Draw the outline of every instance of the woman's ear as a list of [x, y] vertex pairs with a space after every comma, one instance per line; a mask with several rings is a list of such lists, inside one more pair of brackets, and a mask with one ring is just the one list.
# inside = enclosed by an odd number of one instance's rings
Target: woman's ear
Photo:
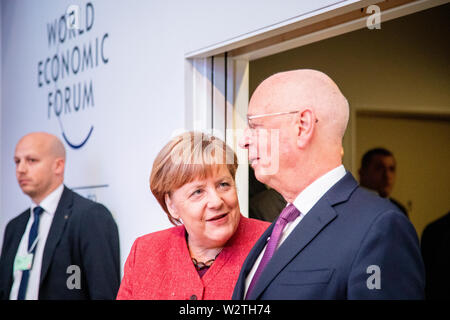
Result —
[[179, 220], [180, 218], [178, 214], [176, 213], [176, 209], [174, 204], [168, 193], [166, 193], [165, 196], [165, 202], [167, 207], [170, 214], [174, 219]]
[[299, 113], [297, 118], [296, 127], [298, 131], [297, 134], [297, 144], [299, 148], [304, 148], [308, 144], [312, 137], [317, 121], [315, 115], [313, 111], [309, 109], [305, 109], [305, 110]]

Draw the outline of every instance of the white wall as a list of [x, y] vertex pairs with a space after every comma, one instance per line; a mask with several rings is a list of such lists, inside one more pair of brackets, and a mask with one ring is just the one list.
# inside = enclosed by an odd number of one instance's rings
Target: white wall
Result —
[[325, 11], [337, 7], [361, 1], [353, 0], [321, 0], [309, 1], [287, 0], [280, 1], [272, 0], [248, 0], [244, 1], [234, 0], [218, 2], [218, 1], [203, 0], [187, 1], [174, 0], [169, 2], [168, 10], [173, 13], [183, 13], [183, 16], [179, 16], [184, 22], [183, 33], [191, 36], [184, 49], [187, 54], [207, 48], [239, 40], [251, 35], [257, 35], [260, 31], [278, 27], [311, 14], [316, 11]]
[[[334, 3], [351, 3], [356, 1], [323, 0], [312, 2], [292, 0], [284, 2], [252, 0], [245, 1], [233, 0], [222, 2], [205, 0], [179, 1], [91, 1], [94, 8], [94, 22], [90, 30], [56, 45], [48, 45], [48, 24], [63, 15], [70, 4], [80, 5], [82, 14], [81, 25], [85, 29], [85, 8], [88, 1], [74, 0], [55, 1], [5, 0], [1, 2], [2, 49], [1, 144], [1, 167], [0, 242], [7, 222], [29, 206], [29, 200], [21, 191], [16, 183], [12, 159], [15, 145], [21, 136], [31, 131], [44, 130], [62, 137], [61, 125], [73, 143], [80, 143], [93, 125], [92, 135], [81, 149], [72, 149], [67, 145], [68, 158], [66, 170], [66, 185], [73, 187], [103, 185], [108, 187], [81, 191], [83, 195], [94, 196], [111, 210], [119, 226], [123, 264], [133, 241], [138, 236], [170, 226], [163, 212], [149, 190], [149, 176], [154, 156], [177, 129], [183, 128], [185, 116], [185, 94], [184, 89], [185, 55], [190, 52], [251, 33]], [[105, 36], [104, 54], [109, 61], [90, 69], [58, 79], [56, 83], [45, 84], [45, 75], [38, 73], [40, 60], [44, 66], [47, 57], [67, 52], [72, 53], [75, 46], [83, 47], [91, 43], [92, 50]], [[73, 84], [93, 83], [94, 106], [81, 111], [62, 112], [58, 119], [52, 106], [48, 117], [48, 94], [59, 89], [64, 93], [67, 86], [73, 93]], [[43, 85], [39, 87], [39, 78]]]

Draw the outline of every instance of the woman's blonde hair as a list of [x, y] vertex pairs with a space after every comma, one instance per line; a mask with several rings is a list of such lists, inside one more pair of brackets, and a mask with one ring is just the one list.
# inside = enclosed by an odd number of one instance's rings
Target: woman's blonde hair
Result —
[[164, 146], [154, 161], [150, 178], [150, 187], [151, 191], [156, 198], [167, 215], [171, 223], [175, 225], [182, 223], [177, 219], [172, 217], [168, 210], [165, 200], [166, 193], [170, 196], [172, 192], [184, 185], [197, 179], [204, 179], [215, 173], [220, 166], [226, 166], [234, 181], [238, 164], [235, 152], [220, 139], [216, 137], [200, 132], [196, 132], [190, 131], [177, 136]]

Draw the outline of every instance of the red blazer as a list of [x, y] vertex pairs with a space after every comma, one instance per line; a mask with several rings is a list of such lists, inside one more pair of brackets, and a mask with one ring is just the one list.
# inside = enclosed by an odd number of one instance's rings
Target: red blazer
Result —
[[179, 226], [146, 235], [139, 238], [134, 242], [124, 268], [124, 274], [118, 294], [116, 299], [147, 300], [168, 300], [173, 299], [177, 300], [190, 299], [220, 300], [231, 299], [234, 287], [237, 281], [241, 267], [251, 248], [270, 224], [265, 222], [241, 216], [238, 228], [207, 272], [200, 278], [191, 260], [185, 237], [185, 226]]

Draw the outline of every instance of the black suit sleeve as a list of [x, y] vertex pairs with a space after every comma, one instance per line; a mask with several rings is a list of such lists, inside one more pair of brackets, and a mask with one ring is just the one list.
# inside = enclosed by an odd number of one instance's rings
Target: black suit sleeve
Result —
[[431, 232], [429, 226], [423, 230], [421, 241], [421, 250], [425, 266], [426, 274], [426, 284], [425, 291], [427, 299], [433, 299], [432, 295], [433, 281], [432, 282], [433, 276], [432, 272], [433, 266], [433, 258], [435, 249], [433, 245], [434, 241], [433, 237], [433, 233]]
[[426, 271], [426, 299], [450, 299], [450, 290], [449, 292], [450, 281], [448, 274], [450, 267], [450, 216], [447, 215], [430, 224], [424, 229], [421, 240], [421, 249]]
[[13, 270], [11, 261], [13, 253], [11, 249], [12, 233], [13, 225], [12, 227], [13, 222], [9, 222], [6, 227], [3, 239], [3, 243], [1, 251], [0, 262], [0, 300], [8, 300], [12, 284], [12, 270]]
[[1, 254], [0, 259], [0, 300], [8, 300], [13, 282], [13, 267], [14, 261], [20, 241], [25, 230], [29, 215], [29, 211], [27, 210], [20, 215], [9, 222], [5, 229]]
[[110, 212], [102, 204], [94, 203], [89, 210], [84, 211], [81, 219], [80, 244], [84, 274], [88, 288], [90, 299], [115, 299], [120, 285], [120, 259], [119, 238], [117, 226]]

